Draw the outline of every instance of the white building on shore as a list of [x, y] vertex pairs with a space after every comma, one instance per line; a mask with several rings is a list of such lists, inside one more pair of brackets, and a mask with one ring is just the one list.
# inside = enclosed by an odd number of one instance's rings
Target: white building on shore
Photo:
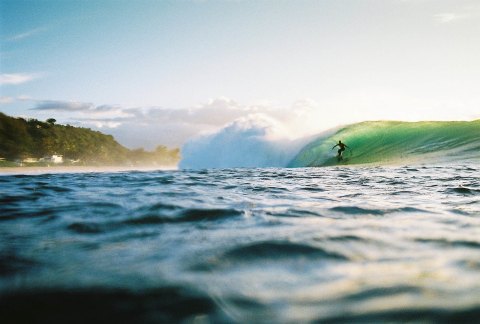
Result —
[[63, 159], [63, 155], [53, 154], [53, 155], [41, 158], [40, 161], [41, 162], [48, 162], [56, 164], [59, 164], [64, 162]]

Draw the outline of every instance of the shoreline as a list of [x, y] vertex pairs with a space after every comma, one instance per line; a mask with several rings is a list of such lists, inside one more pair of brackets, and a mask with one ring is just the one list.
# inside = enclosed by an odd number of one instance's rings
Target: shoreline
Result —
[[0, 167], [0, 176], [5, 175], [30, 175], [54, 173], [87, 173], [110, 172], [142, 171], [149, 171], [178, 170], [178, 166], [43, 166], [22, 167]]

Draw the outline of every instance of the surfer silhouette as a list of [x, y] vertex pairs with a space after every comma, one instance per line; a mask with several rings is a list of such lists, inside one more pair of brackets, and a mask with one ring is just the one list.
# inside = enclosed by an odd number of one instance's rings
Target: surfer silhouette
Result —
[[339, 146], [337, 158], [339, 161], [343, 159], [343, 158], [342, 154], [344, 150], [345, 152], [345, 148], [350, 148], [346, 144], [341, 142], [341, 140], [339, 140], [338, 144], [332, 147], [332, 151], [335, 147]]

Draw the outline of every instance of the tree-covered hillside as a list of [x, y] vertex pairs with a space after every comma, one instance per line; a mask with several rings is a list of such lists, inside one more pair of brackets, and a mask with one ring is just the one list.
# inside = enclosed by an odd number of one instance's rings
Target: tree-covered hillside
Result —
[[74, 127], [69, 125], [57, 125], [55, 119], [51, 118], [44, 122], [33, 119], [14, 118], [0, 112], [0, 157], [11, 161], [29, 158], [39, 158], [55, 154], [63, 155], [64, 160], [77, 161], [81, 164], [94, 165], [139, 165], [146, 164], [169, 165], [179, 163], [179, 149], [169, 149], [160, 145], [155, 151], [149, 152], [142, 149], [130, 150], [121, 145], [110, 135], [106, 135], [100, 132], [85, 128]]

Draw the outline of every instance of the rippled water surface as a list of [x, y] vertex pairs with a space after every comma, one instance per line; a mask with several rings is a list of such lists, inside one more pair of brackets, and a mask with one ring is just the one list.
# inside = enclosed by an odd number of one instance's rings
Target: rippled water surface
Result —
[[0, 175], [0, 315], [9, 322], [85, 322], [93, 320], [111, 322], [292, 322], [453, 321], [474, 321], [480, 319], [480, 167], [476, 165], [441, 166], [272, 169], [225, 169], [221, 170], [43, 174], [35, 175]]

